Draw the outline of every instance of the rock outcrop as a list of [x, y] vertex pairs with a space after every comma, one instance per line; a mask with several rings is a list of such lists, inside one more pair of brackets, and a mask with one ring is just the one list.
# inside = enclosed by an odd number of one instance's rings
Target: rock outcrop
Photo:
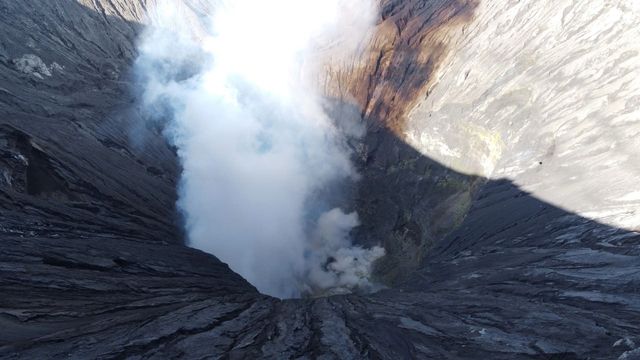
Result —
[[262, 295], [212, 255], [186, 247], [174, 207], [179, 169], [173, 149], [162, 140], [159, 127], [146, 125], [137, 107], [130, 69], [149, 4], [143, 0], [62, 0], [42, 2], [0, 0], [0, 235], [0, 357], [9, 359], [58, 358], [482, 358], [633, 359], [640, 356], [640, 196], [637, 188], [639, 111], [640, 9], [632, 0], [615, 2], [559, 1], [384, 0], [376, 29], [357, 58], [338, 63], [328, 60], [321, 83], [331, 101], [361, 113], [369, 124], [358, 165], [364, 177], [355, 196], [363, 224], [356, 235], [361, 244], [383, 243], [389, 254], [377, 269], [390, 288], [368, 296], [352, 295], [282, 301]]

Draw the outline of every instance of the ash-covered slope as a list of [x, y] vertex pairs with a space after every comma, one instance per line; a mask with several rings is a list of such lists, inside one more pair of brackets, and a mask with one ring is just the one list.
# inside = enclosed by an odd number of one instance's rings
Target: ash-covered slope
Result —
[[[325, 93], [342, 109], [361, 112], [371, 126], [361, 146], [360, 168], [363, 175], [356, 205], [364, 221], [357, 238], [364, 244], [382, 242], [390, 255], [380, 265], [380, 276], [395, 287], [369, 296], [350, 295], [316, 299], [282, 301], [261, 295], [214, 257], [183, 246], [174, 204], [178, 169], [174, 155], [155, 129], [143, 127], [131, 89], [130, 68], [146, 5], [145, 1], [1, 1], [0, 6], [0, 137], [1, 141], [0, 356], [8, 358], [411, 358], [635, 358], [640, 354], [640, 277], [637, 184], [638, 83], [638, 46], [635, 42], [640, 11], [632, 1], [598, 4], [585, 1], [527, 1], [499, 3], [463, 1], [383, 1], [379, 23], [362, 55], [341, 64], [328, 60]], [[134, 125], [140, 138], [131, 138]]]
[[[254, 289], [212, 256], [184, 247], [175, 206], [178, 168], [174, 153], [159, 136], [159, 129], [144, 127], [134, 104], [129, 69], [134, 57], [134, 43], [142, 25], [132, 20], [140, 16], [133, 3], [101, 2], [83, 4], [73, 1], [41, 2], [1, 1], [0, 10], [3, 35], [0, 39], [0, 128], [1, 246], [1, 342], [8, 344], [97, 321], [99, 315], [129, 308], [132, 302], [143, 301], [141, 312], [183, 301], [191, 289], [205, 293], [204, 298], [231, 293], [255, 293]], [[119, 317], [103, 315], [105, 320]]]

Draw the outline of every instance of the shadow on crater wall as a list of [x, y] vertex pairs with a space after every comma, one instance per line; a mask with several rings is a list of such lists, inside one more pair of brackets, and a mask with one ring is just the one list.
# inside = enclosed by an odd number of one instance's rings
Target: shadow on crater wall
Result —
[[[640, 273], [638, 265], [640, 234], [597, 222], [549, 204], [522, 190], [508, 179], [491, 180], [457, 173], [426, 157], [387, 132], [376, 136], [378, 145], [369, 159], [380, 171], [365, 170], [360, 202], [366, 204], [365, 223], [390, 251], [391, 258], [385, 260], [382, 276], [394, 276], [400, 284], [393, 290], [374, 295], [373, 299], [393, 299], [393, 316], [378, 306], [366, 307], [366, 312], [386, 314], [375, 325], [388, 322], [389, 333], [400, 317], [401, 326], [414, 331], [410, 337], [405, 333], [388, 341], [387, 346], [409, 349], [427, 338], [429, 351], [408, 353], [404, 356], [462, 357], [477, 358], [483, 355], [492, 358], [508, 358], [515, 355], [557, 354], [559, 358], [612, 358], [622, 350], [612, 345], [625, 337], [635, 338], [639, 334], [640, 308]], [[410, 268], [418, 254], [425, 254], [412, 273]], [[371, 223], [371, 219], [382, 219], [383, 231]], [[407, 254], [412, 261], [402, 263]], [[416, 206], [415, 212], [405, 204]]]

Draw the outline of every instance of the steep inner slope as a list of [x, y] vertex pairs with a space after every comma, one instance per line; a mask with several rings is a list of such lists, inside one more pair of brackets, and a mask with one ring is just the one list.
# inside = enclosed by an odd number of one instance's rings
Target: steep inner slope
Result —
[[0, 354], [9, 358], [92, 358], [243, 357], [416, 358], [517, 358], [521, 357], [612, 358], [637, 354], [640, 314], [638, 255], [637, 137], [638, 127], [638, 32], [639, 9], [632, 1], [598, 5], [583, 1], [525, 1], [504, 3], [454, 1], [384, 1], [377, 30], [359, 58], [336, 64], [327, 49], [328, 64], [319, 81], [340, 110], [361, 112], [370, 125], [360, 151], [361, 184], [357, 190], [357, 206], [364, 219], [356, 237], [363, 244], [382, 242], [389, 253], [378, 273], [396, 287], [371, 295], [283, 301], [263, 296], [214, 257], [183, 246], [173, 207], [178, 170], [173, 152], [158, 136], [158, 129], [142, 127], [144, 146], [128, 136], [130, 127], [139, 123], [128, 74], [146, 1], [59, 1], [40, 4], [0, 1], [3, 36], [0, 40], [0, 71], [2, 226], [0, 276]]

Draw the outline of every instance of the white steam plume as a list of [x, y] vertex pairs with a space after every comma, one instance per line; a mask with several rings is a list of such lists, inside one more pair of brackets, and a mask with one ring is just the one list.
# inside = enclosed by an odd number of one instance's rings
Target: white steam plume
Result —
[[380, 248], [366, 249], [352, 246], [349, 233], [358, 223], [358, 215], [337, 208], [318, 211], [324, 205], [316, 202], [319, 193], [326, 193], [337, 183], [357, 180], [346, 144], [347, 138], [362, 136], [362, 128], [355, 119], [335, 119], [341, 123], [352, 122], [338, 129], [323, 109], [321, 98], [302, 79], [313, 45], [346, 29], [354, 37], [363, 36], [373, 20], [376, 10], [372, 0], [258, 0], [201, 1], [188, 3], [176, 1], [159, 2], [151, 16], [152, 25], [143, 37], [136, 69], [144, 86], [144, 107], [158, 118], [171, 118], [164, 131], [176, 148], [183, 167], [179, 205], [185, 216], [190, 246], [212, 253], [227, 263], [264, 293], [285, 298], [308, 293], [331, 292], [371, 288], [368, 278], [372, 263], [385, 252]]

